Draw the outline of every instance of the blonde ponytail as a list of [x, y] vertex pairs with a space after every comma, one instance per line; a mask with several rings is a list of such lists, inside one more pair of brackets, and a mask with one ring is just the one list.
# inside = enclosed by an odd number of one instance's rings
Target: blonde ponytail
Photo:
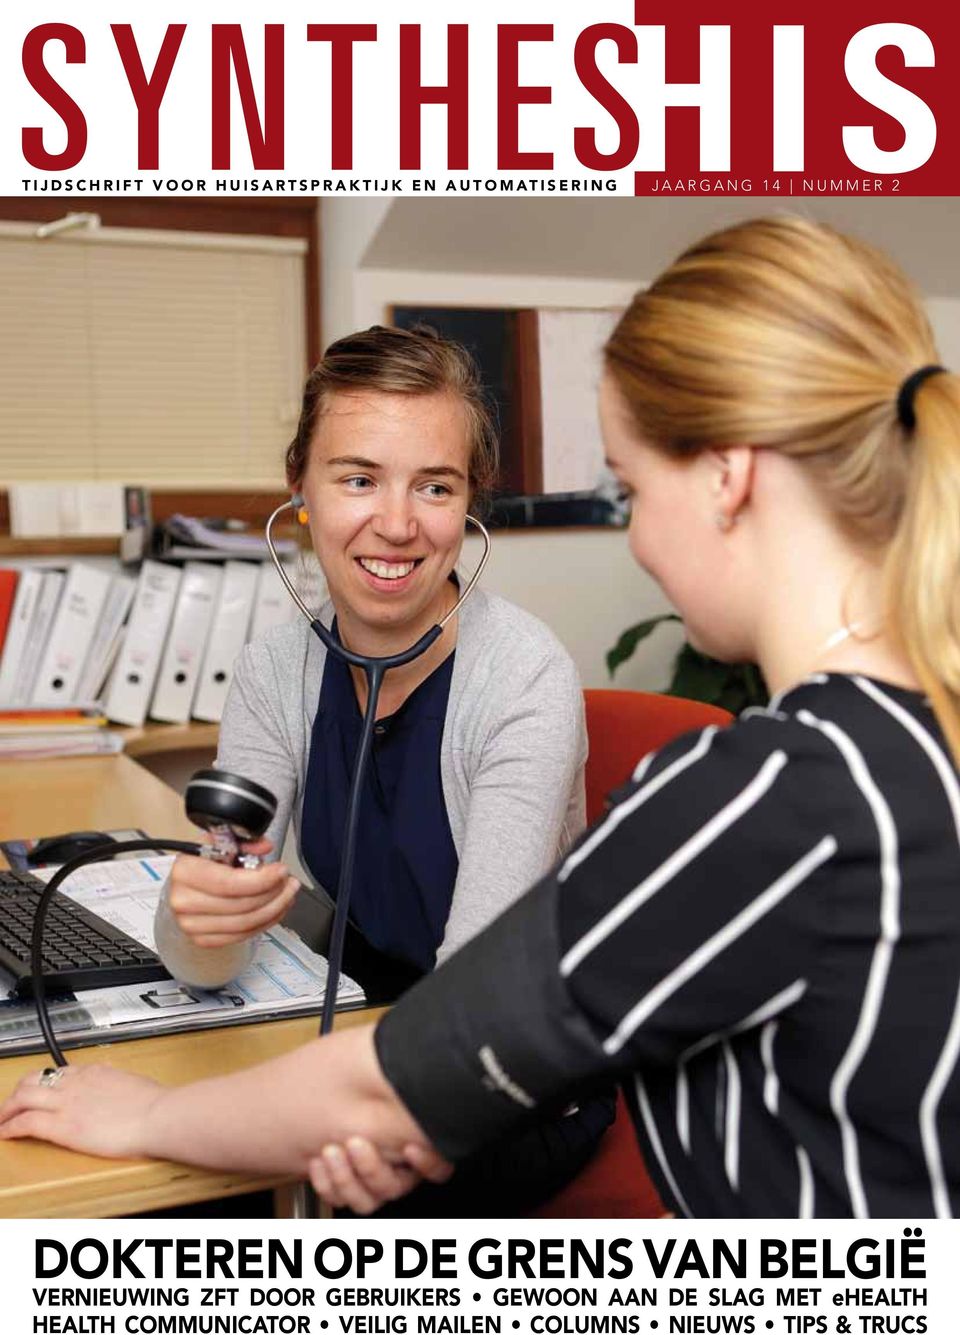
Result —
[[912, 409], [916, 424], [907, 436], [911, 457], [902, 514], [886, 558], [886, 574], [889, 614], [921, 684], [932, 705], [955, 758], [960, 759], [960, 377], [942, 371], [923, 382], [917, 391]]
[[[948, 372], [927, 373], [938, 358], [921, 298], [902, 272], [885, 254], [858, 240], [806, 219], [784, 216], [758, 219], [714, 233], [690, 249], [634, 299], [605, 345], [606, 364], [643, 436], [673, 456], [690, 456], [708, 447], [747, 444], [778, 450], [807, 466], [841, 526], [859, 543], [884, 558], [887, 594], [887, 630], [903, 646], [933, 707], [955, 759], [960, 765], [960, 379]], [[909, 378], [913, 425], [899, 392]]]

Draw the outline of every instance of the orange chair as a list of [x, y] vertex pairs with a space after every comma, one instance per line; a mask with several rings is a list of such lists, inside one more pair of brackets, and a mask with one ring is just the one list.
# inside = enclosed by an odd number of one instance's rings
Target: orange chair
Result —
[[589, 752], [585, 774], [587, 822], [592, 825], [603, 813], [605, 800], [610, 791], [627, 782], [636, 766], [645, 755], [686, 732], [713, 724], [723, 726], [731, 721], [732, 714], [716, 706], [671, 696], [628, 690], [587, 689], [584, 693]]
[[[733, 716], [719, 707], [680, 698], [635, 691], [594, 689], [584, 691], [589, 750], [585, 776], [587, 821], [593, 824], [603, 813], [607, 793], [627, 782], [642, 756], [687, 731], [713, 724], [726, 725]], [[550, 1200], [533, 1212], [533, 1218], [655, 1218], [666, 1213], [640, 1154], [623, 1094], [619, 1093], [615, 1120], [601, 1141], [596, 1155], [579, 1175]]]

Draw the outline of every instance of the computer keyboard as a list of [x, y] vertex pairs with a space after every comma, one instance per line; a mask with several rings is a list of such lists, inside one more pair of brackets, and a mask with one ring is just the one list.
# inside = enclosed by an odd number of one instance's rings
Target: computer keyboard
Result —
[[[58, 891], [52, 897], [46, 913], [43, 943], [43, 975], [49, 991], [75, 990], [141, 983], [170, 977], [154, 952]], [[31, 944], [34, 914], [44, 883], [27, 872], [0, 870], [0, 966], [16, 978], [15, 995], [22, 997], [32, 996]]]

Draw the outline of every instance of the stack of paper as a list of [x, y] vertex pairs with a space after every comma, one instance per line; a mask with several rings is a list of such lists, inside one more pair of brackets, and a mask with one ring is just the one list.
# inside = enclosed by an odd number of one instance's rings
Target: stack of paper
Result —
[[[87, 990], [50, 1005], [54, 1027], [65, 1046], [115, 1041], [158, 1033], [244, 1023], [321, 1012], [327, 975], [327, 962], [288, 930], [277, 926], [259, 938], [251, 964], [233, 983], [215, 992], [169, 981]], [[153, 921], [161, 889], [174, 858], [155, 857], [94, 864], [76, 870], [63, 886], [63, 892], [153, 950]], [[0, 970], [0, 1054], [44, 1050], [33, 1003], [10, 1000], [12, 988]], [[337, 1009], [357, 1008], [365, 1003], [363, 991], [351, 978], [340, 976]], [[51, 867], [33, 873], [48, 881], [56, 869]]]
[[96, 707], [79, 707], [63, 709], [36, 707], [15, 709], [0, 709], [0, 758], [15, 759], [116, 753], [123, 749], [120, 734], [105, 731], [106, 716]]
[[[263, 559], [269, 557], [269, 549], [263, 533], [249, 531], [245, 526], [229, 527], [222, 521], [209, 521], [175, 513], [165, 522], [161, 535], [162, 545], [161, 554], [172, 557], [190, 557], [194, 558], [231, 556]], [[273, 543], [280, 556], [295, 556], [298, 550], [296, 540], [276, 538]]]

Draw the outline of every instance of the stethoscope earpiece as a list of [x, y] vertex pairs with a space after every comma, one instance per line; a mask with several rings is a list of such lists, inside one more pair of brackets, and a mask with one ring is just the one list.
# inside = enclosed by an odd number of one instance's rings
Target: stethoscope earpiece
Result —
[[[377, 659], [348, 654], [348, 651], [328, 640], [324, 631], [295, 588], [276, 551], [272, 535], [272, 526], [279, 515], [288, 508], [293, 511], [298, 523], [305, 525], [309, 517], [302, 494], [296, 492], [270, 514], [265, 526], [265, 540], [275, 568], [288, 593], [311, 626], [328, 648], [343, 660], [366, 669], [380, 663], [383, 669], [411, 660], [399, 655]], [[478, 531], [484, 542], [484, 549], [476, 568], [461, 592], [455, 604], [437, 623], [441, 630], [454, 617], [475, 587], [485, 567], [491, 551], [490, 535], [484, 524], [469, 512], [465, 517], [467, 523]], [[419, 641], [411, 649], [417, 648], [423, 653], [429, 645]], [[411, 659], [418, 655], [409, 651]]]

